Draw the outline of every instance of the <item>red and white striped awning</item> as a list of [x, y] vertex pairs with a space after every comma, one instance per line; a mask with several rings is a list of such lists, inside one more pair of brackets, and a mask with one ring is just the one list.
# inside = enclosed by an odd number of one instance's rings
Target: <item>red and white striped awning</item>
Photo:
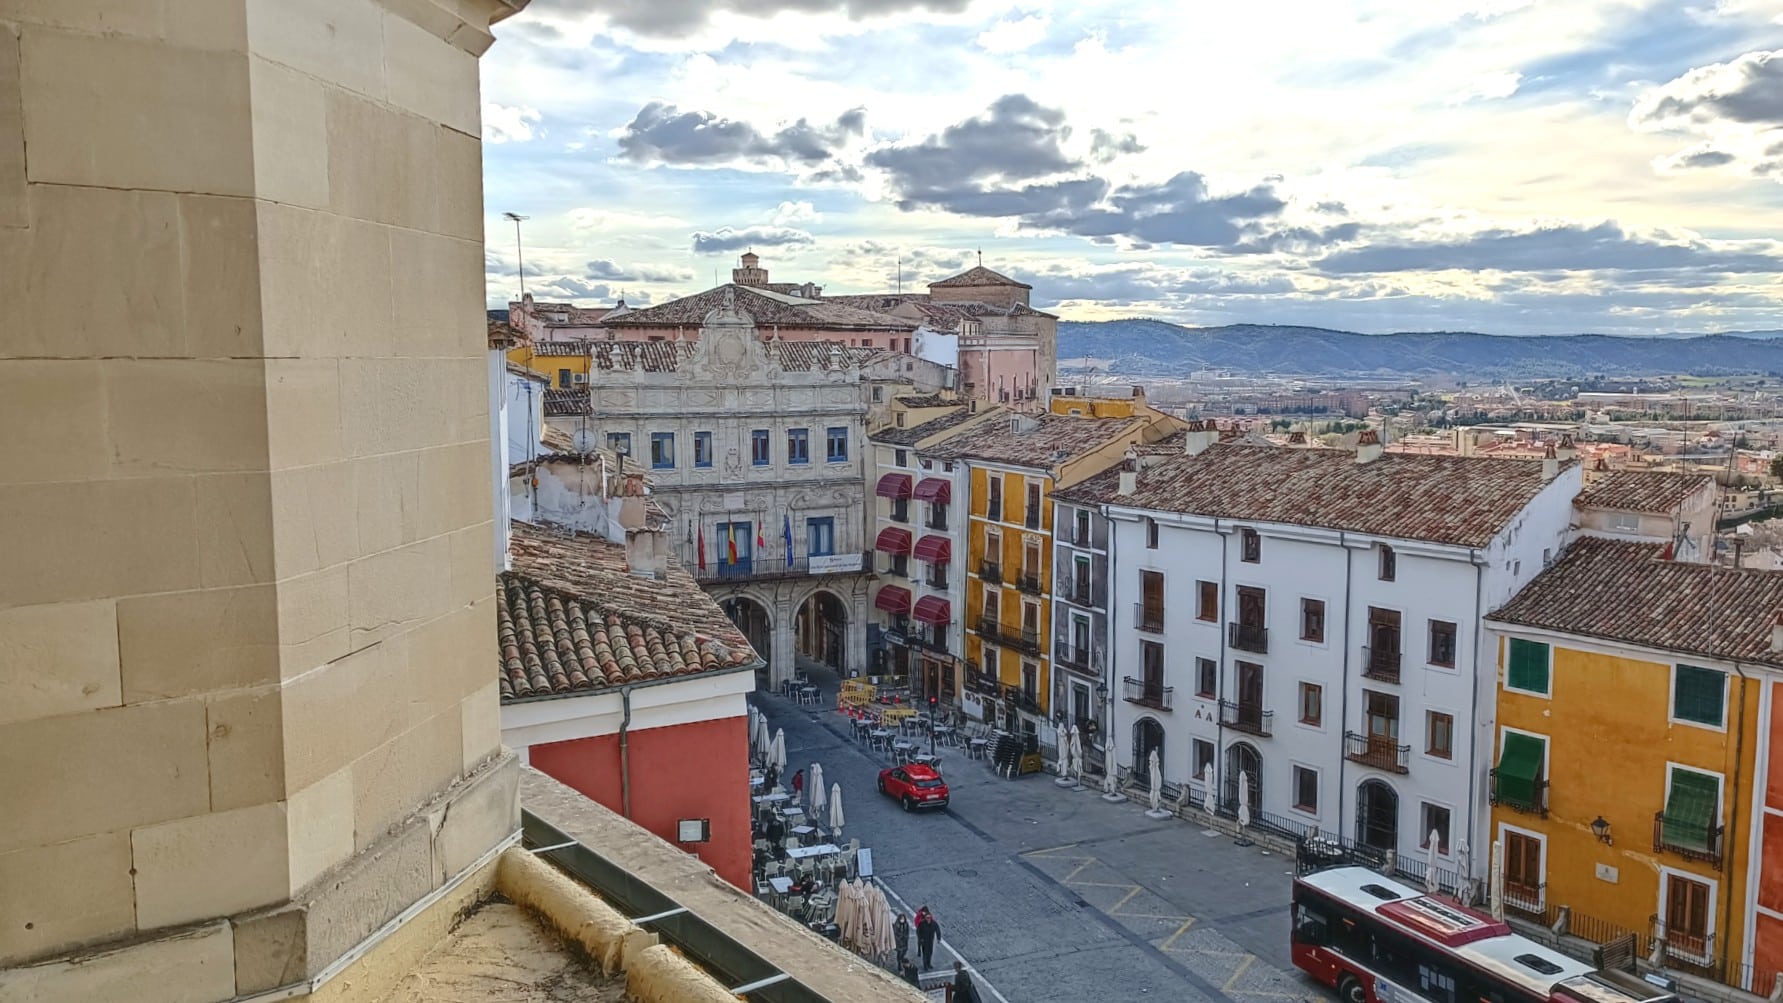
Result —
[[877, 609], [900, 615], [908, 613], [911, 607], [911, 592], [906, 588], [888, 585], [881, 588], [875, 598], [874, 604]]
[[875, 549], [884, 553], [896, 555], [908, 555], [911, 551], [912, 537], [909, 531], [895, 527], [888, 527], [878, 534], [875, 545]]
[[906, 474], [891, 473], [882, 476], [877, 483], [875, 491], [876, 496], [894, 499], [907, 499], [911, 497], [912, 491], [912, 477]]
[[944, 478], [935, 478], [931, 477], [922, 479], [914, 488], [914, 497], [918, 500], [934, 503], [945, 504], [949, 502], [951, 497], [951, 486], [950, 481]]
[[916, 601], [912, 615], [918, 621], [934, 625], [945, 625], [951, 622], [951, 610], [949, 601], [933, 596], [926, 596]]
[[915, 544], [913, 554], [918, 560], [930, 563], [945, 563], [951, 560], [951, 542], [949, 538], [934, 534], [922, 536]]

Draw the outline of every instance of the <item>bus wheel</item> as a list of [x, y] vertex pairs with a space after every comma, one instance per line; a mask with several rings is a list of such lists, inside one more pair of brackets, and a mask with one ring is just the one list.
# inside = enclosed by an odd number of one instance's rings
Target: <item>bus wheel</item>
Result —
[[1338, 992], [1343, 1003], [1368, 1003], [1368, 994], [1362, 983], [1354, 975], [1346, 975], [1339, 981]]

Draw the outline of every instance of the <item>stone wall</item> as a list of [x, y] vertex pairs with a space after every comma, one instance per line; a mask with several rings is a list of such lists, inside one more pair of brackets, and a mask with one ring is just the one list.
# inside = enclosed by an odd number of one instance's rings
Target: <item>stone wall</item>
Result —
[[[181, 999], [221, 998], [308, 975], [379, 924], [513, 831], [512, 782], [483, 788], [502, 763], [492, 660], [493, 615], [477, 57], [490, 42], [489, 20], [520, 5], [489, 0], [169, 0], [165, 2], [0, 0], [0, 423], [0, 764], [0, 967], [130, 938], [125, 958], [174, 942], [147, 936], [185, 926], [182, 951], [202, 942], [217, 985], [166, 987]], [[328, 939], [305, 938], [306, 910], [279, 937], [280, 963], [236, 982], [248, 946], [228, 917], [339, 893], [370, 868], [377, 902], [334, 914]], [[439, 827], [423, 825], [418, 852], [401, 851], [426, 802], [502, 786], [480, 830], [442, 851]]]

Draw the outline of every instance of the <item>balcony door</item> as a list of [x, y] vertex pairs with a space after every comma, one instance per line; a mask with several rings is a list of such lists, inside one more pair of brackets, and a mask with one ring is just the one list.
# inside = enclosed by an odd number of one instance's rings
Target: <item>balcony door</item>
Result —
[[1237, 589], [1238, 609], [1238, 622], [1243, 628], [1258, 629], [1263, 628], [1265, 621], [1265, 590], [1258, 588], [1241, 586]]
[[1369, 643], [1373, 651], [1397, 656], [1401, 649], [1400, 641], [1401, 633], [1401, 616], [1399, 611], [1370, 607], [1369, 614]]
[[1039, 619], [1040, 605], [1035, 602], [1023, 602], [1022, 608], [1021, 626], [1024, 640], [1036, 644], [1039, 636]]
[[1240, 720], [1255, 726], [1260, 724], [1263, 702], [1264, 668], [1258, 664], [1240, 661], [1236, 663], [1237, 671], [1237, 689]]
[[1672, 952], [1689, 956], [1706, 957], [1709, 953], [1709, 907], [1711, 888], [1708, 884], [1673, 872], [1665, 872], [1665, 935]]
[[1090, 620], [1085, 617], [1072, 617], [1071, 650], [1072, 659], [1078, 664], [1087, 666], [1090, 643]]
[[1542, 842], [1538, 837], [1506, 828], [1503, 830], [1504, 868], [1504, 884], [1508, 896], [1533, 905], [1542, 902], [1543, 881], [1542, 870]]
[[1370, 748], [1392, 750], [1398, 745], [1399, 725], [1399, 699], [1396, 695], [1364, 690], [1367, 732]]

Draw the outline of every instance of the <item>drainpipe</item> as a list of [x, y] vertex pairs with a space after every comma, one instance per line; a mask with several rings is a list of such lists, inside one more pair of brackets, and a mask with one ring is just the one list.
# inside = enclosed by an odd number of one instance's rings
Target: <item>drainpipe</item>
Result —
[[1337, 793], [1336, 834], [1341, 845], [1344, 832], [1346, 782], [1348, 702], [1349, 704], [1350, 626], [1352, 616], [1350, 605], [1353, 558], [1353, 550], [1347, 546], [1347, 534], [1339, 530], [1339, 543], [1345, 554], [1345, 581], [1342, 604], [1342, 655], [1339, 726], [1338, 731], [1340, 748], [1337, 760]]
[[[1474, 639], [1472, 707], [1470, 713], [1470, 752], [1468, 776], [1468, 818], [1467, 831], [1470, 837], [1468, 851], [1468, 874], [1459, 876], [1466, 879], [1471, 876], [1472, 856], [1476, 835], [1476, 792], [1478, 777], [1479, 728], [1477, 723], [1480, 706], [1481, 679], [1478, 661], [1482, 641], [1483, 607], [1483, 574], [1486, 564], [1481, 558], [1476, 548], [1469, 548], [1469, 557], [1476, 570], [1475, 611], [1472, 618]], [[1495, 691], [1497, 683], [1497, 672], [1495, 659], [1492, 676]], [[1493, 841], [1488, 831], [1486, 845], [1490, 847]]]
[[[1116, 768], [1108, 754], [1108, 742], [1114, 726], [1113, 716], [1115, 652], [1116, 647], [1112, 642], [1111, 620], [1119, 605], [1112, 601], [1117, 580], [1116, 556], [1119, 550], [1114, 544], [1115, 524], [1109, 513], [1109, 507], [1105, 504], [1099, 507], [1104, 533], [1105, 566], [1103, 623], [1105, 690], [1102, 709], [1103, 731], [1100, 737], [1105, 771]], [[1093, 587], [1093, 561], [1092, 557], [1092, 591]], [[1094, 542], [1092, 526], [1092, 548]]]
[[[1214, 521], [1214, 531], [1221, 547], [1221, 569], [1219, 579], [1219, 593], [1216, 603], [1216, 628], [1219, 641], [1219, 651], [1216, 666], [1216, 736], [1215, 785], [1223, 789], [1226, 777], [1223, 699], [1227, 634], [1224, 621], [1227, 583], [1227, 539], [1221, 528], [1221, 521], [1217, 516]], [[1263, 806], [1259, 804], [1255, 808], [1260, 812]], [[1212, 797], [1214, 792], [1210, 791], [1207, 796]]]
[[[1739, 833], [1740, 784], [1742, 779], [1743, 749], [1746, 730], [1746, 704], [1749, 678], [1739, 662], [1735, 661], [1733, 665], [1741, 681], [1732, 793], [1728, 798], [1729, 814], [1723, 853], [1732, 858], [1731, 842]], [[1733, 877], [1731, 865], [1720, 869], [1723, 876], [1720, 893], [1724, 915], [1718, 929], [1725, 935], [1730, 928], [1733, 904]], [[1732, 945], [1724, 942], [1723, 957], [1729, 961], [1723, 975], [1734, 975], [1730, 953]], [[1747, 870], [1754, 866], [1754, 862], [1748, 860]], [[1747, 938], [1751, 937], [1751, 931], [1743, 931]]]
[[619, 744], [621, 764], [621, 790], [623, 814], [629, 820], [633, 818], [632, 814], [629, 749], [629, 732], [632, 716], [631, 700], [632, 686], [628, 684], [620, 687], [623, 711], [623, 717], [619, 732]]

